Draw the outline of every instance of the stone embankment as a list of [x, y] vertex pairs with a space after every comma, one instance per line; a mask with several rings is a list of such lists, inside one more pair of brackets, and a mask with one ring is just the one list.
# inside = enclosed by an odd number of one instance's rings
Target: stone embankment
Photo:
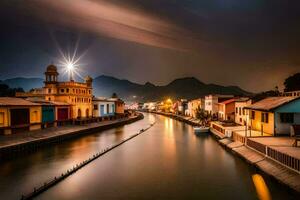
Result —
[[144, 117], [140, 112], [137, 115], [125, 118], [115, 120], [99, 122], [82, 125], [73, 125], [58, 127], [54, 127], [26, 133], [22, 133], [13, 135], [6, 135], [0, 137], [0, 160], [24, 154], [25, 153], [35, 151], [43, 147], [46, 147], [52, 144], [56, 144], [68, 140], [85, 135], [90, 134], [101, 131], [131, 123], [138, 121]]

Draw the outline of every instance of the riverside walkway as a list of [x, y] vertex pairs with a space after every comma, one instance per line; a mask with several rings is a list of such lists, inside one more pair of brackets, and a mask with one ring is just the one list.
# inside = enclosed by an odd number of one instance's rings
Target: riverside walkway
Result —
[[[4, 135], [0, 136], [0, 158], [6, 155], [27, 149], [32, 149], [32, 146], [41, 146], [46, 143], [59, 142], [70, 138], [76, 136], [106, 129], [133, 122], [142, 118], [142, 115], [138, 115], [136, 116], [132, 116], [125, 118], [104, 121], [81, 125], [68, 125], [57, 127], [52, 127], [44, 129], [32, 131], [29, 131], [21, 133], [9, 135]], [[25, 148], [25, 146], [30, 146], [28, 145], [32, 144], [30, 148]]]

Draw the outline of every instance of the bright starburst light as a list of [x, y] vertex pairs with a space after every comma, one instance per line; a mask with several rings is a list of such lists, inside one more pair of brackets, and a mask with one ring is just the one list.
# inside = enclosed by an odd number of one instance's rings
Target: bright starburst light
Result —
[[82, 54], [78, 56], [77, 53], [78, 49], [78, 45], [79, 41], [76, 42], [73, 53], [70, 53], [70, 51], [66, 52], [63, 52], [63, 51], [55, 40], [57, 47], [62, 58], [58, 59], [58, 66], [62, 67], [63, 68], [62, 75], [66, 75], [67, 74], [70, 80], [74, 80], [74, 75], [76, 75], [82, 79], [84, 79], [80, 72], [82, 72], [82, 68], [79, 67], [81, 67], [85, 64], [81, 63], [80, 64], [80, 59], [84, 56], [87, 51], [87, 50], [82, 53]]

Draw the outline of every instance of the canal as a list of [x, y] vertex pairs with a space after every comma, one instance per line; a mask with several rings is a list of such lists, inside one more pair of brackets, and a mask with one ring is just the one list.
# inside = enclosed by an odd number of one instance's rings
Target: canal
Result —
[[144, 119], [132, 124], [79, 138], [43, 149], [28, 155], [5, 161], [0, 162], [0, 199], [19, 199], [22, 194], [27, 193], [44, 182], [58, 175], [102, 149], [116, 143], [146, 127], [151, 123], [156, 121], [155, 125], [147, 131], [94, 161], [36, 198], [48, 200], [57, 199], [164, 199], [271, 199], [296, 199], [295, 194], [293, 195], [283, 186], [267, 177], [262, 176], [252, 167], [220, 146], [212, 136], [206, 135], [195, 135], [191, 126], [175, 120], [162, 116], [150, 114], [146, 114]]

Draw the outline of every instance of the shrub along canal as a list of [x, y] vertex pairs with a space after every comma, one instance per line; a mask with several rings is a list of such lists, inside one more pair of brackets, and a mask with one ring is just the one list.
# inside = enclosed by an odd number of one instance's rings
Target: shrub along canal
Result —
[[220, 146], [214, 138], [209, 135], [194, 135], [192, 126], [166, 117], [153, 114], [145, 114], [145, 118], [137, 122], [121, 127], [82, 137], [46, 148], [23, 157], [1, 162], [0, 167], [0, 194], [2, 199], [18, 199], [22, 194], [30, 192], [33, 188], [58, 175], [102, 149], [118, 142], [137, 132], [141, 129], [148, 127], [150, 123], [156, 121], [155, 125], [144, 133], [120, 146], [92, 162], [58, 184], [40, 195], [36, 199], [140, 199], [258, 199], [296, 199], [296, 194], [291, 194], [289, 190], [284, 186], [259, 174], [255, 169], [239, 158], [233, 155]]

